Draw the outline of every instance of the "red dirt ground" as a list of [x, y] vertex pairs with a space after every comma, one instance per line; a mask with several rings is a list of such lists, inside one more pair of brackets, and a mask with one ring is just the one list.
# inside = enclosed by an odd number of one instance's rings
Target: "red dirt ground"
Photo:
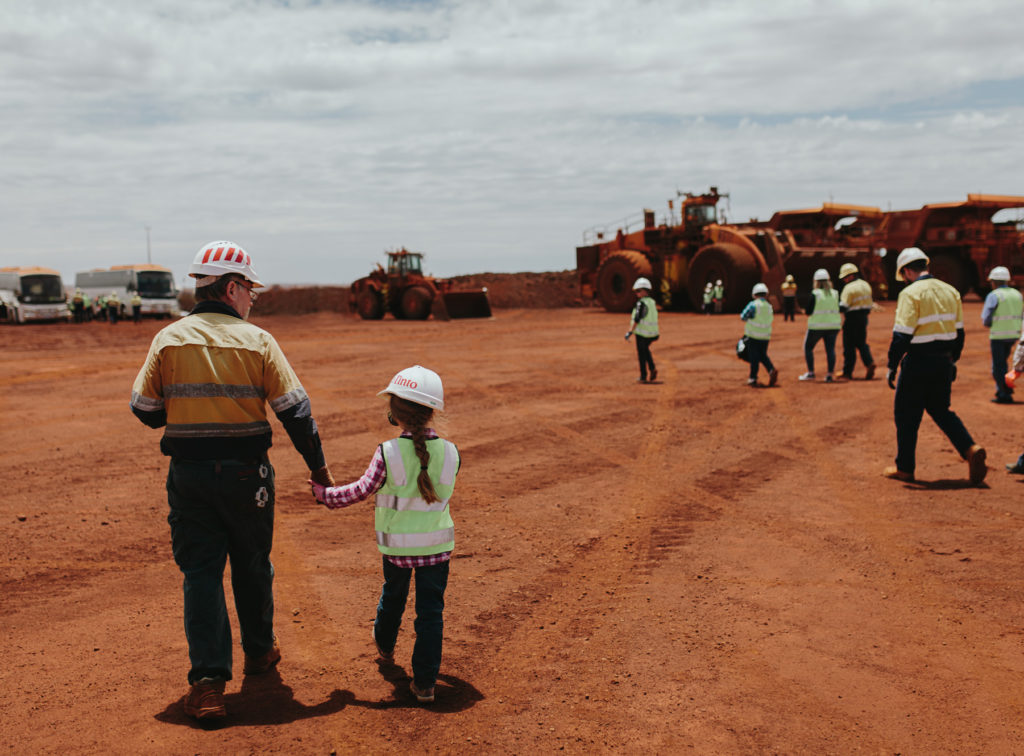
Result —
[[[405, 691], [412, 640], [410, 618], [399, 637], [399, 673], [377, 669], [368, 634], [381, 581], [369, 503], [332, 513], [311, 500], [301, 460], [276, 422], [272, 458], [278, 470], [276, 624], [285, 657], [274, 674], [245, 679], [236, 645], [236, 677], [228, 686], [229, 721], [215, 730], [196, 726], [181, 711], [188, 662], [181, 618], [180, 575], [171, 558], [159, 433], [140, 425], [127, 409], [131, 383], [161, 322], [0, 328], [2, 606], [7, 641], [2, 676], [3, 750], [10, 753], [523, 753], [619, 751], [631, 753], [1010, 753], [1022, 751], [1022, 481], [1001, 469], [1022, 446], [1021, 407], [992, 405], [986, 339], [976, 300], [966, 306], [970, 333], [952, 404], [989, 453], [992, 470], [984, 488], [966, 487], [966, 468], [929, 419], [922, 425], [917, 486], [880, 478], [895, 453], [890, 392], [884, 381], [798, 384], [804, 323], [777, 323], [770, 353], [783, 374], [776, 389], [750, 390], [733, 348], [742, 328], [738, 317], [663, 313], [658, 385], [637, 385], [634, 347], [622, 340], [628, 317], [587, 308], [497, 310], [490, 320], [365, 323], [334, 313], [253, 318], [276, 335], [311, 395], [330, 463], [339, 481], [360, 475], [376, 444], [391, 434], [377, 392], [398, 369], [416, 362], [432, 366], [446, 379], [449, 434], [465, 460], [453, 504], [458, 539], [446, 610], [445, 658], [435, 706], [416, 706]], [[893, 307], [872, 316], [870, 340], [883, 365]]]

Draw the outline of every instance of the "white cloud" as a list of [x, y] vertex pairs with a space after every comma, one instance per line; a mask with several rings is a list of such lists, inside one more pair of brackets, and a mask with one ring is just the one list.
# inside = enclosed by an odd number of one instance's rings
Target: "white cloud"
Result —
[[0, 264], [49, 263], [71, 277], [76, 269], [133, 261], [146, 252], [144, 226], [151, 225], [154, 255], [183, 273], [192, 252], [211, 238], [230, 237], [247, 246], [267, 281], [348, 281], [365, 273], [386, 248], [404, 245], [427, 252], [427, 266], [437, 273], [573, 268], [581, 229], [663, 203], [676, 189], [700, 191], [712, 184], [729, 191], [736, 219], [828, 200], [901, 207], [961, 198], [969, 191], [1021, 194], [1022, 157], [1017, 145], [1024, 119], [1024, 59], [1013, 2], [820, 1], [681, 3], [670, 1], [304, 3], [179, 1], [159, 3], [65, 1], [40, 4], [14, 1], [0, 4], [0, 147], [3, 151]]

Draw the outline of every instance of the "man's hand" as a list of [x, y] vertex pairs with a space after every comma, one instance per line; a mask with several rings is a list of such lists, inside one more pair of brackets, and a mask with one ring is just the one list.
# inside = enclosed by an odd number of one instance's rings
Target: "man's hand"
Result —
[[311, 471], [310, 476], [312, 481], [322, 486], [334, 486], [335, 482], [327, 466], [326, 465], [314, 471]]
[[888, 385], [891, 389], [895, 390], [896, 386], [895, 382], [897, 373], [896, 369], [891, 369], [888, 371], [887, 380]]
[[625, 338], [628, 342], [632, 334], [632, 331], [627, 331], [624, 337]]

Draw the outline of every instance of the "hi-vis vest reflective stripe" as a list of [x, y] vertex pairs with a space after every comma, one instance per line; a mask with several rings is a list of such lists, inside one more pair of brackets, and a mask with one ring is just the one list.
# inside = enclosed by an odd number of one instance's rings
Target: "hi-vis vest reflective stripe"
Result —
[[846, 307], [847, 311], [871, 310], [873, 302], [870, 284], [862, 279], [857, 279], [846, 285], [842, 290], [841, 301]]
[[745, 322], [745, 335], [750, 338], [766, 341], [770, 340], [772, 328], [773, 313], [773, 309], [770, 303], [764, 299], [754, 299], [752, 302], [755, 308], [755, 312], [754, 317]]
[[954, 341], [957, 336], [957, 330], [963, 328], [963, 315], [962, 302], [958, 291], [954, 287], [930, 276], [926, 278], [921, 278], [904, 288], [899, 294], [893, 330], [898, 333], [911, 335], [911, 344], [921, 344], [936, 341]]
[[452, 551], [454, 547], [454, 525], [448, 506], [453, 490], [459, 465], [459, 454], [454, 444], [442, 439], [429, 439], [426, 443], [430, 458], [427, 470], [440, 501], [428, 504], [422, 497], [416, 481], [421, 467], [412, 439], [398, 437], [381, 445], [387, 471], [386, 481], [376, 494], [375, 505], [375, 526], [378, 548], [382, 553], [390, 555], [429, 555]]
[[644, 316], [640, 321], [636, 323], [635, 334], [648, 338], [652, 338], [659, 335], [657, 309], [654, 300], [650, 297], [644, 297], [638, 301], [638, 307], [641, 302], [645, 305], [646, 311]]
[[834, 289], [815, 289], [811, 291], [815, 301], [813, 313], [808, 318], [808, 330], [837, 330], [841, 328], [841, 319], [839, 307], [839, 297]]
[[1024, 299], [1019, 291], [1009, 286], [1003, 286], [993, 290], [999, 301], [994, 311], [990, 331], [990, 340], [1015, 340], [1020, 338], [1022, 330], [1022, 316], [1024, 316]]

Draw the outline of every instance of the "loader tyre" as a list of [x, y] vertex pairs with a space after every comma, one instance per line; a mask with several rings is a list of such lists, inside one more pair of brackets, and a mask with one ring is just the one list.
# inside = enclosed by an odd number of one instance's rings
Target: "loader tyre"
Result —
[[384, 314], [384, 307], [379, 293], [370, 288], [359, 295], [357, 301], [357, 310], [360, 317], [364, 320], [380, 320]]
[[612, 254], [603, 261], [598, 269], [596, 287], [598, 301], [609, 312], [630, 312], [637, 300], [631, 288], [638, 277], [653, 278], [653, 269], [648, 259], [640, 251], [624, 250]]
[[702, 295], [706, 283], [722, 280], [724, 289], [724, 312], [739, 312], [750, 299], [752, 286], [758, 282], [760, 277], [758, 264], [751, 253], [736, 244], [722, 243], [701, 248], [690, 263], [687, 285], [688, 294], [695, 308], [702, 302]]
[[430, 315], [433, 299], [433, 294], [429, 289], [423, 286], [412, 286], [403, 293], [401, 299], [401, 309], [403, 317], [412, 320], [425, 320]]

